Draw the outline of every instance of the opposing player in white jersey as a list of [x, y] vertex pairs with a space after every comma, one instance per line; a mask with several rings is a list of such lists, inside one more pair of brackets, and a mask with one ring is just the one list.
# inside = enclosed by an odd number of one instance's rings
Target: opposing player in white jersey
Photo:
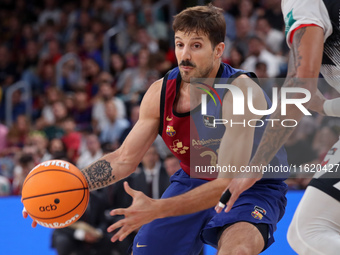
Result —
[[[328, 116], [340, 117], [340, 98], [326, 100], [317, 88], [318, 83], [317, 79], [320, 72], [330, 85], [340, 93], [340, 0], [282, 0], [282, 10], [285, 21], [287, 42], [291, 50], [289, 58], [287, 78], [284, 87], [298, 87], [308, 89], [313, 97], [303, 106]], [[322, 171], [315, 175], [305, 192], [292, 221], [288, 233], [288, 240], [293, 249], [299, 254], [324, 254], [331, 255], [340, 253], [340, 166], [340, 141], [338, 141], [328, 153], [323, 162], [329, 172]], [[249, 164], [251, 166], [267, 165], [275, 153], [287, 140], [295, 128], [285, 128], [278, 125], [274, 127], [267, 127], [256, 153]], [[220, 204], [216, 206], [217, 212], [221, 211], [221, 205], [228, 201], [225, 211], [229, 211], [241, 193], [253, 185], [263, 175], [259, 174], [250, 178], [235, 178], [230, 182], [221, 199]], [[284, 118], [300, 121], [303, 116], [302, 112], [293, 105], [287, 105], [287, 113]], [[271, 115], [272, 119], [283, 119], [279, 109]], [[298, 98], [302, 96], [297, 93], [293, 93], [290, 98]]]
[[[340, 143], [340, 139], [329, 151], [322, 163], [324, 169], [316, 173], [306, 190], [304, 195], [295, 213], [287, 234], [288, 241], [292, 248], [299, 254], [313, 255], [314, 254], [339, 254], [340, 249]], [[302, 1], [282, 0], [282, 9], [285, 20], [288, 45], [292, 48], [292, 51], [302, 49], [308, 44], [315, 43], [320, 50], [318, 52], [309, 52], [309, 54], [321, 55], [320, 51], [323, 48], [320, 70], [321, 73], [328, 83], [340, 93], [340, 1], [336, 0], [300, 0]], [[326, 115], [336, 116], [340, 116], [340, 98], [328, 100], [323, 104], [323, 110]], [[303, 57], [298, 62], [302, 68], [308, 68], [309, 65]], [[318, 29], [318, 33], [312, 33], [308, 36], [307, 31], [312, 25]], [[300, 40], [299, 48], [294, 47], [294, 40]], [[317, 66], [313, 66], [309, 71], [318, 72]], [[321, 106], [320, 102], [314, 99], [312, 103], [317, 103]], [[304, 27], [306, 31], [298, 31]], [[318, 34], [323, 31], [323, 36]], [[323, 39], [324, 43], [320, 40]]]

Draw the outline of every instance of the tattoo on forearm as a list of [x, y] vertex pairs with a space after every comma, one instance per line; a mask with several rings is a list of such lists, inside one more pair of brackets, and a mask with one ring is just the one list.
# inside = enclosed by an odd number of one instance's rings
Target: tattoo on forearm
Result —
[[[256, 154], [252, 161], [252, 164], [257, 165], [263, 164], [265, 165], [269, 163], [278, 151], [283, 145], [286, 140], [290, 135], [293, 132], [294, 128], [290, 127], [282, 127], [278, 125], [274, 125], [273, 127], [268, 125], [262, 138], [260, 145], [257, 149]], [[271, 115], [271, 119], [281, 119], [282, 117], [280, 114], [274, 113]]]
[[112, 173], [112, 168], [109, 162], [105, 160], [99, 160], [93, 164], [83, 170], [82, 171], [88, 183], [90, 190], [101, 188], [107, 186], [112, 183], [113, 180], [115, 180], [115, 176]]
[[[255, 165], [263, 164], [267, 164], [270, 162], [277, 152], [284, 144], [295, 128], [291, 127], [281, 127], [280, 125], [270, 126], [268, 125], [262, 138], [261, 142], [251, 163]], [[301, 65], [303, 58], [300, 53], [301, 39], [305, 33], [306, 29], [305, 27], [297, 30], [294, 36], [293, 45], [289, 58], [287, 78], [284, 84], [284, 87], [304, 87], [304, 83], [309, 81], [305, 79], [301, 79], [297, 76], [296, 78], [297, 70]], [[280, 109], [278, 109], [271, 115], [271, 119], [278, 119], [281, 121], [283, 117], [282, 117], [280, 113]], [[288, 98], [293, 97], [293, 93], [287, 94]]]

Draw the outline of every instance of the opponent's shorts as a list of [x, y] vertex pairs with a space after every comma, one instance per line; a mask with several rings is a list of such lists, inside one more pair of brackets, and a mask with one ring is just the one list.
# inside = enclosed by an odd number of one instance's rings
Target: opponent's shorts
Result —
[[296, 210], [288, 231], [287, 238], [290, 245], [297, 253], [302, 255], [333, 254], [339, 254], [340, 246], [340, 185], [340, 139], [328, 152], [322, 163], [322, 170], [316, 173], [306, 190]]
[[324, 42], [331, 35], [333, 31], [332, 26], [329, 15], [323, 0], [282, 0], [281, 5], [283, 16], [285, 23], [285, 29], [287, 44], [290, 48], [292, 32], [298, 28], [307, 25], [316, 25], [320, 27], [324, 30]]
[[[200, 251], [205, 243], [217, 248], [218, 240], [218, 235], [222, 227], [228, 224], [244, 221], [256, 224], [261, 223], [268, 224], [268, 239], [265, 248], [268, 248], [274, 241], [273, 233], [276, 229], [276, 224], [282, 217], [285, 211], [286, 201], [285, 195], [287, 190], [287, 185], [281, 181], [268, 183], [256, 183], [253, 187], [241, 194], [241, 195], [230, 212], [217, 214], [213, 208], [187, 215], [158, 219], [142, 227], [135, 238], [133, 245], [133, 254], [136, 255], [175, 255], [197, 255]], [[206, 180], [190, 178], [184, 171], [180, 169], [171, 178], [171, 184], [161, 198], [169, 198], [189, 191], [207, 182]]]

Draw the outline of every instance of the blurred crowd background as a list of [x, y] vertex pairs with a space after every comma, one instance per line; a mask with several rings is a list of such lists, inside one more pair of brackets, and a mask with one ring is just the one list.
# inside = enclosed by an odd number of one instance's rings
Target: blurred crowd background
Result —
[[[28, 172], [38, 163], [50, 159], [63, 159], [83, 168], [106, 153], [113, 151], [120, 146], [138, 119], [140, 102], [149, 86], [177, 64], [174, 52], [172, 17], [186, 7], [205, 4], [211, 1], [149, 0], [15, 0], [0, 0], [0, 196], [20, 195], [23, 182]], [[280, 0], [214, 0], [213, 4], [223, 9], [227, 27], [223, 61], [234, 67], [255, 72], [260, 79], [264, 79], [260, 86], [271, 96], [272, 87], [281, 87], [287, 72], [287, 59], [289, 50], [286, 44]], [[298, 166], [305, 163], [319, 163], [339, 136], [339, 123], [337, 119], [314, 114], [304, 118], [301, 123], [286, 144], [290, 164]], [[169, 178], [179, 167], [177, 159], [171, 156], [159, 136], [134, 175], [128, 178], [131, 185], [155, 198], [159, 197], [169, 182]], [[113, 199], [118, 195], [124, 197], [121, 184], [94, 193], [99, 199], [106, 200], [102, 213], [108, 208], [129, 206], [129, 198]], [[297, 177], [286, 180], [291, 189], [304, 189], [308, 183], [308, 178]], [[339, 95], [328, 86], [319, 85], [322, 92], [329, 99]], [[151, 178], [156, 171], [157, 181]], [[150, 181], [154, 190], [149, 187]]]

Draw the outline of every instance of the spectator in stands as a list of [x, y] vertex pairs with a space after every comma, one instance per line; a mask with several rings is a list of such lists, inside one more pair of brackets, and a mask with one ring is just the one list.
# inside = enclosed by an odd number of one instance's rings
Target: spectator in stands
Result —
[[15, 167], [14, 172], [14, 177], [12, 187], [12, 194], [15, 195], [21, 195], [22, 187], [25, 179], [29, 172], [33, 169], [36, 164], [35, 163], [32, 155], [30, 154], [22, 154], [19, 158], [18, 163]]
[[38, 163], [46, 161], [51, 159], [52, 157], [50, 153], [48, 151], [48, 141], [46, 136], [43, 132], [39, 131], [34, 131], [29, 134], [26, 145], [24, 146], [33, 146], [36, 148], [36, 152], [34, 155], [37, 159], [36, 163]]
[[54, 86], [51, 86], [46, 89], [45, 95], [47, 95], [43, 97], [44, 101], [44, 105], [42, 109], [41, 116], [41, 118], [37, 121], [41, 124], [38, 126], [43, 127], [54, 124], [56, 121], [55, 111], [54, 108], [55, 108], [54, 104], [62, 99], [63, 92], [58, 89], [58, 88]]
[[160, 39], [164, 40], [168, 40], [169, 39], [168, 26], [163, 21], [157, 20], [153, 15], [152, 8], [153, 7], [149, 5], [145, 5], [143, 9], [145, 21], [145, 25], [147, 33], [149, 34], [151, 38], [157, 41], [161, 40]]
[[256, 35], [265, 43], [267, 48], [271, 53], [276, 54], [280, 54], [282, 50], [281, 48], [282, 46], [282, 42], [283, 42], [285, 38], [283, 33], [282, 32], [271, 27], [270, 23], [268, 21], [265, 17], [261, 17], [257, 19], [256, 28]]
[[73, 163], [76, 162], [79, 156], [79, 151], [81, 143], [81, 133], [77, 132], [76, 129], [76, 124], [73, 118], [71, 117], [66, 117], [62, 122], [62, 127], [64, 131], [64, 136], [63, 134], [62, 140], [65, 145], [67, 153], [67, 156]]
[[29, 40], [26, 44], [25, 51], [24, 49], [24, 53], [22, 56], [22, 67], [23, 71], [22, 72], [21, 79], [25, 81], [30, 85], [32, 89], [33, 95], [35, 98], [40, 96], [43, 92], [43, 88], [39, 85], [41, 85], [38, 75], [38, 71], [39, 55], [38, 56], [39, 51], [37, 42], [33, 40]]
[[112, 74], [113, 78], [113, 83], [115, 87], [117, 83], [117, 82], [122, 74], [126, 67], [126, 61], [123, 55], [119, 53], [113, 53], [110, 58], [110, 73]]
[[62, 128], [62, 122], [68, 115], [68, 111], [64, 102], [60, 100], [55, 102], [54, 102], [52, 106], [52, 112], [54, 120], [55, 121], [51, 124], [46, 126], [42, 126], [42, 129], [39, 122], [37, 120], [36, 127], [39, 130], [43, 130], [48, 138], [50, 140], [56, 137], [59, 138], [63, 136], [64, 132]]
[[5, 177], [12, 183], [14, 176], [14, 170], [15, 166], [14, 159], [11, 157], [6, 157], [2, 156], [1, 158], [0, 156], [0, 175]]
[[18, 117], [20, 115], [24, 115], [26, 112], [26, 105], [24, 99], [24, 95], [25, 95], [22, 90], [18, 89], [20, 90], [15, 90], [13, 94], [12, 95], [12, 101], [11, 99], [12, 106], [12, 110], [11, 115], [12, 121], [15, 121]]
[[237, 11], [237, 16], [240, 17], [245, 17], [249, 19], [251, 30], [254, 30], [255, 26], [258, 16], [258, 12], [254, 9], [254, 5], [253, 1], [249, 0], [242, 0], [238, 2]]
[[13, 62], [12, 62], [9, 48], [6, 45], [2, 44], [4, 45], [0, 45], [0, 86], [4, 88], [5, 88], [12, 84], [17, 80], [18, 76], [16, 69], [15, 63]]
[[101, 131], [100, 135], [100, 139], [101, 143], [105, 143], [108, 142], [114, 144], [118, 144], [118, 140], [119, 138], [122, 134], [125, 129], [129, 126], [129, 122], [126, 119], [122, 118], [117, 118], [117, 109], [115, 104], [112, 100], [108, 100], [110, 101], [105, 102], [105, 112], [107, 117], [109, 121], [103, 128]]
[[57, 5], [55, 1], [53, 0], [45, 0], [44, 3], [44, 8], [42, 12], [41, 12], [39, 16], [38, 21], [40, 25], [44, 25], [47, 21], [47, 20], [51, 19], [56, 23], [60, 22], [59, 21], [60, 15], [60, 11], [58, 7], [57, 9]]
[[226, 60], [227, 63], [235, 68], [240, 68], [242, 63], [243, 63], [245, 58], [244, 57], [243, 53], [241, 49], [235, 45], [232, 48], [231, 47], [229, 59]]
[[62, 140], [59, 138], [55, 138], [51, 139], [48, 146], [48, 150], [50, 154], [52, 159], [56, 159], [62, 157], [67, 157], [66, 152], [67, 152], [66, 147]]
[[0, 123], [0, 157], [2, 153], [7, 146], [7, 135], [9, 131], [8, 127]]
[[124, 25], [121, 25], [122, 29], [117, 35], [116, 42], [118, 50], [118, 52], [125, 55], [127, 52], [129, 47], [134, 41], [135, 36], [137, 33], [139, 25], [138, 26], [136, 14], [134, 12], [130, 12], [126, 14], [125, 15], [125, 20]]
[[123, 25], [124, 23], [124, 18], [127, 15], [131, 14], [134, 8], [133, 3], [129, 0], [114, 0], [116, 1], [112, 1], [111, 8], [112, 14], [111, 14], [114, 18], [114, 23], [118, 25]]
[[0, 197], [5, 196], [7, 196], [11, 194], [11, 185], [9, 180], [7, 180], [9, 179], [1, 175], [0, 176]]
[[282, 62], [282, 59], [266, 50], [265, 46], [263, 42], [259, 37], [253, 36], [249, 41], [248, 45], [249, 47], [249, 54], [248, 56], [245, 60], [242, 66], [243, 69], [246, 70], [254, 72], [256, 67], [256, 63], [260, 61], [265, 63], [267, 66], [267, 72], [269, 77], [275, 77], [279, 75], [280, 71], [280, 66]]
[[146, 48], [141, 48], [138, 53], [138, 66], [134, 68], [129, 68], [125, 70], [122, 76], [118, 82], [117, 87], [121, 92], [121, 97], [125, 102], [136, 103], [140, 101], [139, 93], [146, 91], [148, 85], [147, 82], [148, 75], [154, 70], [150, 69], [149, 65], [150, 51]]
[[149, 149], [144, 156], [142, 160], [141, 167], [137, 169], [132, 179], [131, 183], [131, 187], [136, 190], [142, 191], [144, 193], [148, 196], [155, 199], [159, 199], [163, 193], [170, 183], [169, 179], [169, 175], [168, 175], [159, 158], [159, 155], [155, 146], [153, 144]]
[[82, 75], [85, 80], [85, 88], [87, 92], [88, 96], [92, 97], [97, 93], [98, 89], [97, 78], [101, 71], [101, 69], [97, 62], [93, 59], [92, 58], [88, 58], [84, 60], [83, 65], [83, 75]]
[[129, 127], [126, 128], [121, 135], [119, 139], [119, 144], [121, 145], [138, 120], [139, 118], [140, 105], [139, 104], [135, 104], [131, 106], [130, 112], [130, 116], [129, 120], [130, 124]]
[[111, 74], [107, 72], [101, 72], [98, 77], [99, 91], [94, 101], [92, 111], [92, 120], [94, 129], [97, 133], [106, 126], [109, 121], [105, 112], [105, 102], [111, 100], [113, 101], [116, 107], [117, 111], [117, 118], [126, 118], [126, 108], [123, 101], [119, 98], [115, 96], [115, 89], [113, 86], [113, 78]]
[[280, 31], [283, 31], [284, 29], [284, 22], [281, 9], [281, 0], [264, 0], [262, 4], [262, 5], [264, 8], [265, 12], [264, 16], [268, 21], [274, 29], [276, 29]]
[[85, 151], [81, 153], [80, 157], [78, 158], [76, 166], [80, 169], [82, 169], [86, 167], [103, 156], [103, 152], [100, 146], [100, 143], [97, 135], [93, 134], [88, 134], [85, 139], [86, 141], [86, 147]]
[[247, 56], [248, 52], [248, 44], [251, 37], [253, 33], [251, 30], [251, 27], [249, 19], [246, 17], [240, 17], [236, 19], [236, 37], [232, 44], [236, 45], [241, 50], [243, 55], [246, 56]]
[[9, 154], [14, 153], [24, 146], [30, 130], [30, 123], [25, 115], [19, 115], [16, 121], [13, 125], [9, 130], [7, 138], [8, 144], [7, 143], [7, 147], [9, 150]]
[[76, 130], [81, 131], [88, 130], [91, 128], [92, 112], [92, 106], [87, 94], [84, 90], [80, 90], [76, 92], [75, 91], [74, 102], [74, 106], [73, 111], [71, 114], [76, 124]]
[[133, 54], [139, 54], [140, 50], [143, 49], [147, 49], [152, 53], [156, 53], [159, 49], [159, 47], [156, 41], [150, 37], [145, 27], [139, 27], [136, 34], [134, 36], [134, 40], [132, 44], [130, 46], [127, 51], [132, 53]]
[[172, 154], [168, 154], [164, 160], [164, 166], [168, 175], [171, 176], [181, 168], [179, 160]]
[[265, 91], [269, 98], [272, 99], [272, 89], [275, 85], [275, 79], [271, 78], [268, 77], [267, 68], [267, 67], [266, 63], [262, 62], [257, 62], [255, 66], [255, 73], [260, 80], [260, 84], [261, 88]]
[[80, 54], [83, 59], [90, 58], [96, 61], [96, 62], [99, 66], [101, 69], [103, 66], [103, 62], [102, 55], [99, 50], [99, 46], [100, 48], [102, 46], [99, 44], [97, 39], [95, 33], [91, 32], [86, 32], [83, 37], [83, 48], [81, 53]]
[[212, 2], [214, 6], [221, 8], [224, 10], [224, 16], [226, 23], [226, 36], [232, 41], [235, 39], [236, 35], [235, 21], [235, 17], [229, 13], [229, 11], [232, 7], [232, 1], [230, 0], [214, 0]]

